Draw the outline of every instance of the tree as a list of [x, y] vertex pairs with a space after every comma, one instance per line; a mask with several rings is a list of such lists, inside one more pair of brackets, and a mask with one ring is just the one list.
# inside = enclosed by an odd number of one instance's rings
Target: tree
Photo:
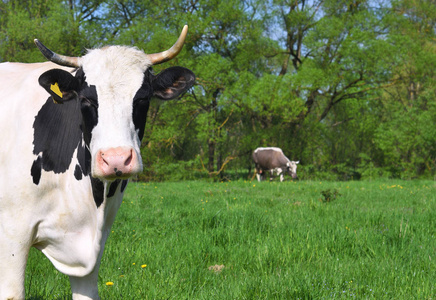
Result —
[[425, 175], [434, 176], [436, 167], [436, 134], [433, 128], [436, 121], [435, 85], [436, 81], [436, 47], [434, 41], [436, 37], [436, 8], [433, 1], [393, 1], [391, 21], [393, 29], [391, 35], [397, 45], [403, 48], [401, 62], [393, 70], [398, 81], [396, 85], [386, 89], [383, 95], [384, 115], [383, 121], [376, 131], [376, 144], [384, 153], [383, 160], [378, 162], [379, 166], [387, 166], [388, 171], [396, 177], [410, 178]]
[[101, 1], [73, 1], [63, 2], [50, 0], [46, 1], [39, 0], [35, 1], [17, 1], [16, 0], [3, 2], [0, 7], [0, 61], [14, 61], [29, 62], [42, 61], [43, 57], [35, 46], [33, 40], [37, 38], [57, 52], [72, 55], [81, 55], [89, 44], [94, 44], [86, 36], [87, 22], [93, 19], [99, 6]]

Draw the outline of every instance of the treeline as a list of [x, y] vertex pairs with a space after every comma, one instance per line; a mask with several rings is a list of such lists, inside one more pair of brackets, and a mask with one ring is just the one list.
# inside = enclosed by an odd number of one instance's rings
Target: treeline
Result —
[[86, 49], [111, 44], [132, 45], [151, 53], [167, 49], [177, 38], [184, 24], [189, 24], [189, 33], [182, 53], [175, 60], [154, 68], [155, 72], [172, 65], [180, 65], [192, 69], [197, 76], [197, 85], [178, 101], [153, 104], [150, 110], [143, 146], [144, 173], [139, 178], [145, 180], [186, 179], [204, 177], [220, 178], [250, 177], [254, 167], [251, 161], [251, 152], [258, 146], [280, 146], [291, 160], [300, 160], [299, 176], [304, 178], [351, 179], [384, 177], [399, 178], [435, 177], [436, 166], [436, 73], [436, 5], [434, 0], [343, 0], [280, 1], [276, 0], [186, 0], [152, 1], [129, 0], [107, 1], [93, 0], [89, 1], [17, 0], [0, 2], [0, 61], [36, 62], [45, 60], [33, 44], [33, 39], [37, 38], [57, 52], [69, 55], [84, 55]]

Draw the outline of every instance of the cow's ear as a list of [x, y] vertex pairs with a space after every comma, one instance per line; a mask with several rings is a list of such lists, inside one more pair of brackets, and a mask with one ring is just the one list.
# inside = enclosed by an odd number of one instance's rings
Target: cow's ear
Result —
[[185, 92], [192, 87], [195, 81], [195, 76], [193, 72], [188, 69], [181, 67], [171, 67], [164, 70], [157, 75], [155, 77], [152, 82], [153, 88], [153, 96], [163, 100], [168, 100], [176, 98]]
[[52, 69], [42, 74], [39, 78], [39, 83], [52, 97], [55, 103], [59, 103], [62, 104], [63, 102], [73, 100], [78, 98], [79, 80], [70, 73], [66, 71], [59, 69]]

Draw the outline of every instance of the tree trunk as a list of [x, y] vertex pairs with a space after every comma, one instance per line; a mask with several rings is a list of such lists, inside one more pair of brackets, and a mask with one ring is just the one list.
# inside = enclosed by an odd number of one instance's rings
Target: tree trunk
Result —
[[208, 142], [208, 159], [209, 157], [208, 164], [208, 169], [209, 173], [215, 172], [214, 171], [214, 164], [215, 148], [216, 144], [214, 140], [213, 139], [209, 139]]

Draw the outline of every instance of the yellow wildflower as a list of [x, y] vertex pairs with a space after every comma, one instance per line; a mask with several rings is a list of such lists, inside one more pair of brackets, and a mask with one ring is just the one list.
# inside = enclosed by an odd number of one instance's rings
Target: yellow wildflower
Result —
[[112, 286], [115, 284], [112, 282], [106, 282], [106, 285], [108, 286]]
[[148, 265], [144, 264], [140, 266], [142, 267], [140, 268], [144, 268]]

